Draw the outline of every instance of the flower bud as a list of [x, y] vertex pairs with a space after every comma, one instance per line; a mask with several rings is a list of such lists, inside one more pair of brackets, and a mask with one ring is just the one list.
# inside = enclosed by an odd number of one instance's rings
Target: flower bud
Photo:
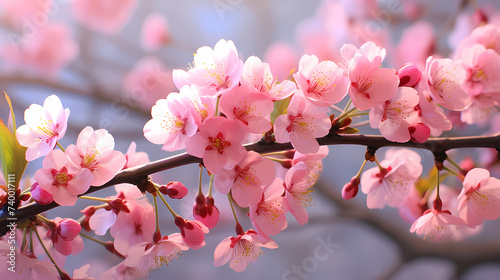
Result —
[[186, 187], [181, 183], [177, 181], [171, 181], [173, 182], [169, 182], [166, 186], [161, 186], [159, 190], [162, 193], [169, 196], [170, 198], [175, 199], [181, 199], [187, 195], [188, 191]]
[[187, 246], [193, 249], [197, 250], [205, 245], [204, 239], [207, 232], [208, 234], [208, 228], [204, 224], [199, 221], [195, 221], [185, 220], [182, 217], [178, 216], [175, 219], [175, 223], [179, 228], [183, 239]]
[[107, 204], [115, 211], [116, 215], [117, 214], [121, 211], [122, 211], [126, 213], [130, 213], [130, 211], [129, 209], [123, 200], [123, 199], [120, 198], [116, 198], [114, 199]]
[[407, 63], [400, 68], [397, 73], [400, 79], [400, 83], [399, 86], [402, 87], [402, 86], [409, 87], [413, 87], [419, 83], [422, 74], [417, 65], [413, 63]]
[[345, 184], [342, 190], [342, 195], [343, 199], [348, 200], [354, 198], [357, 194], [359, 190], [360, 177], [353, 177], [349, 183]]
[[52, 194], [49, 193], [43, 189], [39, 186], [38, 182], [35, 182], [31, 187], [30, 191], [31, 195], [35, 201], [36, 202], [43, 205], [47, 205], [53, 202], [53, 198]]
[[407, 128], [408, 129], [411, 137], [410, 141], [418, 143], [423, 143], [429, 138], [430, 134], [430, 129], [426, 124], [420, 123], [416, 123]]
[[79, 234], [81, 230], [81, 226], [78, 222], [74, 220], [69, 218], [66, 218], [56, 223], [56, 232], [66, 241], [70, 241], [74, 239]]
[[193, 215], [195, 219], [201, 222], [210, 229], [214, 227], [217, 223], [219, 219], [219, 212], [218, 208], [214, 204], [214, 199], [210, 196], [206, 198], [201, 194], [196, 197], [196, 202], [193, 208]]

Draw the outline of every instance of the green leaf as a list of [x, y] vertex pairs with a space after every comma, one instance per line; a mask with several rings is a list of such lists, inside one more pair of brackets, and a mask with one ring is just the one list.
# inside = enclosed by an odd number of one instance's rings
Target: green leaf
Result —
[[276, 119], [279, 115], [286, 114], [287, 112], [287, 110], [291, 97], [288, 97], [288, 98], [274, 102], [274, 109], [272, 113], [271, 114], [271, 123], [275, 124], [274, 123]]
[[[26, 148], [21, 146], [17, 141], [15, 133], [16, 129], [15, 122], [15, 117], [10, 100], [6, 93], [5, 95], [11, 109], [12, 119], [13, 124], [12, 131], [2, 122], [0, 124], [0, 157], [2, 170], [6, 183], [14, 184], [18, 188], [20, 180], [27, 166], [27, 162], [25, 158]], [[13, 179], [13, 182], [8, 182]]]
[[351, 127], [346, 127], [344, 128], [343, 128], [339, 130], [339, 134], [354, 134], [359, 132], [359, 130], [355, 128]]

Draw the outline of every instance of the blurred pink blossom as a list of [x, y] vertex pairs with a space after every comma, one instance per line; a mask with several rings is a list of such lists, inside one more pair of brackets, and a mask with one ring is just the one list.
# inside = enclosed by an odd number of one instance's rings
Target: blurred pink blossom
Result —
[[130, 19], [132, 13], [136, 6], [136, 0], [85, 0], [81, 1], [73, 1], [72, 11], [75, 18], [78, 22], [93, 30], [109, 34], [117, 33]]
[[170, 40], [170, 32], [167, 20], [162, 14], [158, 13], [154, 13], [149, 15], [144, 21], [142, 27], [141, 34], [141, 38], [142, 46], [147, 50], [156, 50], [167, 44]]

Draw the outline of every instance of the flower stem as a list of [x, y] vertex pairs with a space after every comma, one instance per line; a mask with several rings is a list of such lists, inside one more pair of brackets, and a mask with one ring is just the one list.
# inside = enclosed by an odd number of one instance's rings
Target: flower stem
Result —
[[211, 197], [212, 195], [212, 191], [214, 183], [214, 177], [216, 177], [212, 174], [210, 178], [209, 189], [207, 196], [207, 197]]
[[221, 96], [217, 97], [215, 111], [215, 117], [217, 117], [219, 113], [219, 107], [220, 97]]
[[50, 227], [54, 226], [55, 224], [54, 222], [48, 219], [40, 214], [38, 214], [37, 217], [39, 218]]
[[460, 174], [449, 168], [445, 166], [443, 166], [443, 169], [454, 175], [458, 177], [462, 180], [465, 178], [462, 174]]
[[65, 152], [65, 150], [62, 146], [57, 140], [56, 142], [57, 146], [64, 152]]
[[360, 168], [358, 172], [355, 176], [357, 178], [358, 176], [359, 178], [367, 162], [367, 160], [365, 159]]
[[107, 246], [107, 243], [103, 241], [99, 240], [88, 235], [81, 232], [79, 234], [83, 237], [90, 240], [100, 244], [104, 246]]
[[155, 183], [153, 183], [156, 189], [156, 193], [160, 198], [171, 213], [175, 219], [176, 218], [180, 215], [177, 215], [173, 209], [172, 209], [163, 196], [159, 190], [158, 191], [159, 186]]
[[112, 201], [111, 199], [100, 198], [96, 197], [88, 196], [80, 196], [77, 198], [84, 199], [98, 201], [106, 203], [108, 203]]
[[202, 195], [202, 179], [203, 167], [200, 163], [199, 181], [198, 188], [198, 195]]
[[458, 164], [448, 157], [445, 159], [449, 162], [459, 170], [459, 172], [463, 173], [464, 171]]
[[229, 192], [227, 195], [229, 203], [231, 207], [232, 212], [235, 219], [236, 224], [240, 224], [239, 223], [233, 204], [234, 201], [231, 194]]
[[40, 243], [44, 250], [47, 255], [58, 271], [60, 273], [64, 273], [58, 266], [51, 255], [50, 254], [42, 241], [42, 240], [35, 226], [34, 229], [34, 230], [37, 237]]
[[153, 195], [154, 204], [155, 214], [156, 229], [155, 232], [159, 232], [159, 218], [157, 201], [157, 197]]

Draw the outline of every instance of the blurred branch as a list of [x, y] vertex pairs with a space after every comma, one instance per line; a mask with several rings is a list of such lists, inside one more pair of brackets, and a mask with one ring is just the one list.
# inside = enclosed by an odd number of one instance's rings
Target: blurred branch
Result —
[[[362, 145], [377, 149], [386, 146], [411, 147], [431, 150], [435, 156], [441, 157], [448, 149], [475, 147], [500, 148], [500, 133], [492, 136], [484, 136], [464, 137], [438, 138], [430, 139], [421, 144], [412, 142], [400, 143], [391, 142], [387, 140], [382, 136], [368, 135], [335, 135], [317, 139], [320, 145], [334, 145], [347, 144]], [[163, 159], [133, 168], [123, 170], [117, 173], [114, 178], [104, 185], [91, 187], [84, 195], [88, 194], [113, 185], [123, 183], [130, 183], [138, 186], [146, 180], [148, 175], [158, 172], [193, 163], [202, 163], [202, 159], [184, 153], [175, 156]], [[16, 213], [16, 217], [18, 222], [25, 220], [32, 216], [59, 206], [54, 202], [48, 205], [42, 205], [34, 203], [19, 208]], [[294, 149], [290, 143], [265, 143], [260, 141], [245, 146], [247, 150], [255, 151], [261, 153], [266, 153]], [[2, 210], [0, 213], [0, 236], [6, 233], [8, 229], [7, 224], [8, 213]], [[380, 223], [388, 223], [381, 219], [380, 219]], [[415, 250], [423, 248], [425, 246], [419, 246]], [[500, 259], [500, 254], [496, 257]]]

